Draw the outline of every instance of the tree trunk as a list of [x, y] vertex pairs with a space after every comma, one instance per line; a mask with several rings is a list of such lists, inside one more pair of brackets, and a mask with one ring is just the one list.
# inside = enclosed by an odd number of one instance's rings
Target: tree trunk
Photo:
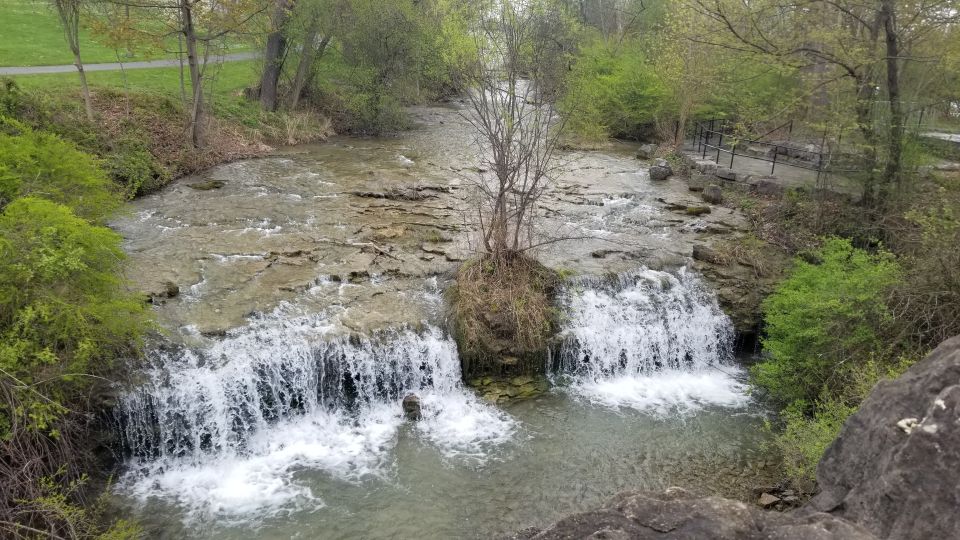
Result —
[[887, 85], [890, 113], [889, 138], [887, 142], [888, 156], [883, 176], [883, 184], [881, 188], [881, 199], [885, 199], [889, 195], [888, 190], [894, 186], [899, 187], [903, 146], [904, 121], [900, 94], [898, 57], [899, 53], [899, 41], [896, 31], [895, 8], [894, 0], [881, 0], [881, 12], [884, 19], [884, 27], [886, 47], [886, 65]]
[[203, 93], [202, 88], [202, 73], [197, 51], [197, 38], [192, 17], [192, 8], [188, 0], [180, 0], [182, 33], [185, 41], [191, 82], [192, 98], [189, 127], [191, 140], [194, 147], [200, 147], [201, 143]]
[[283, 32], [289, 12], [289, 7], [286, 0], [277, 0], [277, 4], [272, 21], [272, 28], [267, 38], [264, 60], [264, 67], [260, 83], [260, 102], [262, 110], [273, 111], [277, 109], [278, 87], [286, 46], [286, 39]]
[[94, 119], [92, 104], [92, 101], [79, 50], [79, 46], [73, 50], [74, 58], [74, 63], [77, 69], [81, 84], [81, 88], [84, 101], [86, 116], [89, 121], [93, 123]]
[[307, 32], [304, 42], [303, 49], [292, 85], [288, 106], [290, 110], [296, 109], [307, 81], [315, 59], [322, 55], [330, 39], [330, 36], [325, 36], [317, 47], [313, 45], [316, 40], [319, 29], [319, 21], [315, 20], [311, 25]]

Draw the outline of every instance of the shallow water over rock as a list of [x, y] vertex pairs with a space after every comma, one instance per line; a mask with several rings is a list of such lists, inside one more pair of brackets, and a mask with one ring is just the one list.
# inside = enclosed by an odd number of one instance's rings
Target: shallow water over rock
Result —
[[[769, 464], [761, 451], [763, 414], [746, 396], [742, 372], [729, 362], [732, 328], [705, 285], [683, 269], [694, 243], [719, 230], [735, 233], [744, 227], [742, 215], [720, 208], [698, 218], [672, 209], [698, 203], [680, 180], [652, 182], [630, 145], [614, 145], [602, 152], [563, 152], [564, 172], [543, 200], [542, 229], [546, 234], [580, 238], [543, 246], [536, 254], [544, 263], [579, 275], [563, 300], [570, 324], [556, 387], [539, 397], [498, 405], [486, 403], [461, 383], [455, 344], [444, 331], [443, 289], [453, 267], [470, 254], [470, 177], [478, 172], [470, 132], [455, 106], [414, 108], [420, 127], [398, 138], [336, 139], [323, 145], [282, 149], [270, 157], [225, 165], [134, 202], [134, 211], [114, 225], [126, 238], [132, 281], [152, 296], [169, 344], [157, 348], [138, 386], [121, 396], [117, 419], [128, 467], [116, 490], [155, 536], [172, 537], [257, 538], [410, 538], [485, 537], [551, 521], [563, 513], [585, 508], [624, 488], [659, 489], [675, 484], [703, 492], [743, 495], [764, 478]], [[423, 421], [404, 422], [400, 402], [410, 392], [421, 397]], [[617, 286], [602, 285], [593, 276], [620, 273]]]

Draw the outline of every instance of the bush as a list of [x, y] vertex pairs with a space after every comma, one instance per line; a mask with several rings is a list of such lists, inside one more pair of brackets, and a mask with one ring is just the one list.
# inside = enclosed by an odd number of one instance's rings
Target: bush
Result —
[[752, 368], [753, 381], [779, 403], [788, 404], [798, 401], [813, 404], [825, 391], [827, 396], [842, 396], [851, 385], [851, 378], [867, 361], [888, 358], [890, 346], [883, 336], [892, 318], [886, 304], [888, 291], [901, 280], [901, 269], [891, 254], [883, 251], [873, 254], [853, 247], [848, 239], [830, 238], [811, 258], [816, 260], [816, 264], [798, 258], [788, 277], [763, 304], [766, 334], [762, 341], [767, 358]]
[[58, 138], [0, 117], [0, 340], [0, 536], [31, 537], [30, 528], [49, 533], [52, 537], [87, 537], [102, 533], [115, 538], [136, 536], [136, 529], [121, 521], [113, 528], [102, 526], [100, 510], [82, 507], [82, 490], [92, 463], [93, 433], [108, 383], [117, 375], [116, 360], [136, 355], [140, 337], [148, 323], [143, 301], [128, 290], [120, 277], [124, 258], [119, 235], [102, 225], [122, 201], [96, 159]]
[[19, 197], [36, 196], [70, 207], [77, 215], [98, 222], [118, 208], [120, 201], [116, 196], [112, 184], [99, 167], [97, 160], [54, 135], [33, 130], [17, 121], [0, 117], [0, 207]]
[[805, 412], [809, 408], [806, 402], [798, 401], [788, 407], [780, 413], [780, 418], [784, 425], [783, 430], [774, 439], [773, 443], [782, 456], [784, 471], [794, 487], [805, 493], [813, 493], [815, 489], [817, 464], [827, 448], [837, 436], [847, 418], [857, 409], [837, 401], [829, 401], [818, 403], [812, 417]]

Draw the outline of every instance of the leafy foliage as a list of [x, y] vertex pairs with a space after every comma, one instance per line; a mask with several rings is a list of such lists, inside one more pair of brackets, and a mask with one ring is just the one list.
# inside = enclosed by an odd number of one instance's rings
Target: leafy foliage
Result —
[[845, 388], [849, 387], [851, 377], [867, 360], [885, 355], [883, 333], [891, 318], [886, 302], [887, 292], [901, 280], [901, 269], [891, 254], [883, 251], [873, 254], [853, 247], [848, 239], [830, 238], [813, 256], [816, 264], [798, 258], [790, 275], [763, 304], [767, 334], [762, 343], [769, 358], [753, 367], [754, 382], [769, 392], [774, 399], [782, 403], [804, 402], [812, 403], [825, 392], [829, 396], [842, 396]]
[[100, 171], [94, 158], [81, 152], [55, 135], [35, 131], [13, 120], [2, 120], [0, 136], [0, 206], [19, 197], [37, 196], [71, 207], [79, 216], [95, 221], [100, 221], [118, 207], [119, 201], [113, 194], [110, 180]]
[[655, 119], [654, 114], [667, 93], [662, 82], [651, 65], [645, 61], [645, 56], [638, 42], [632, 41], [625, 44], [615, 44], [602, 39], [597, 39], [582, 48], [567, 81], [567, 90], [558, 107], [568, 119], [568, 125], [572, 131], [588, 139], [605, 138], [609, 136], [638, 138]]
[[[0, 533], [18, 538], [31, 530], [47, 531], [55, 537], [90, 537], [105, 531], [95, 509], [83, 507], [80, 493], [91, 458], [89, 436], [105, 383], [116, 374], [116, 359], [135, 355], [141, 334], [148, 325], [143, 302], [125, 288], [121, 276], [123, 258], [120, 236], [103, 225], [123, 199], [94, 158], [52, 134], [37, 131], [0, 116], [0, 185], [3, 189], [0, 204], [0, 480]], [[130, 524], [119, 522], [107, 531], [113, 538], [131, 538], [139, 534]]]

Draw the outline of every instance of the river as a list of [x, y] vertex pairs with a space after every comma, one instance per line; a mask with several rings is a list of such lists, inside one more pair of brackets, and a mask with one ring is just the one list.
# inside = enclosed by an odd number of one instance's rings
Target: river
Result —
[[[625, 488], [660, 489], [676, 484], [700, 492], [746, 497], [774, 466], [764, 454], [763, 411], [748, 397], [743, 370], [733, 356], [733, 329], [706, 282], [686, 267], [692, 245], [712, 230], [741, 231], [744, 217], [728, 209], [697, 217], [670, 209], [699, 203], [680, 181], [652, 182], [630, 144], [615, 144], [599, 152], [561, 152], [563, 172], [543, 200], [540, 227], [545, 234], [583, 238], [548, 245], [536, 253], [542, 262], [573, 275], [561, 294], [562, 338], [549, 365], [551, 388], [537, 397], [489, 402], [462, 383], [455, 344], [446, 332], [443, 291], [454, 267], [470, 255], [471, 179], [480, 173], [470, 130], [456, 103], [411, 109], [418, 128], [392, 139], [335, 138], [326, 144], [280, 149], [269, 157], [224, 165], [133, 202], [133, 211], [113, 225], [125, 236], [132, 282], [152, 295], [164, 335], [153, 342], [135, 383], [120, 390], [115, 424], [125, 468], [114, 489], [118, 501], [142, 521], [150, 535], [163, 538], [484, 538], [550, 522], [566, 512], [586, 509]], [[404, 422], [399, 401], [412, 391], [423, 399], [424, 420]]]

